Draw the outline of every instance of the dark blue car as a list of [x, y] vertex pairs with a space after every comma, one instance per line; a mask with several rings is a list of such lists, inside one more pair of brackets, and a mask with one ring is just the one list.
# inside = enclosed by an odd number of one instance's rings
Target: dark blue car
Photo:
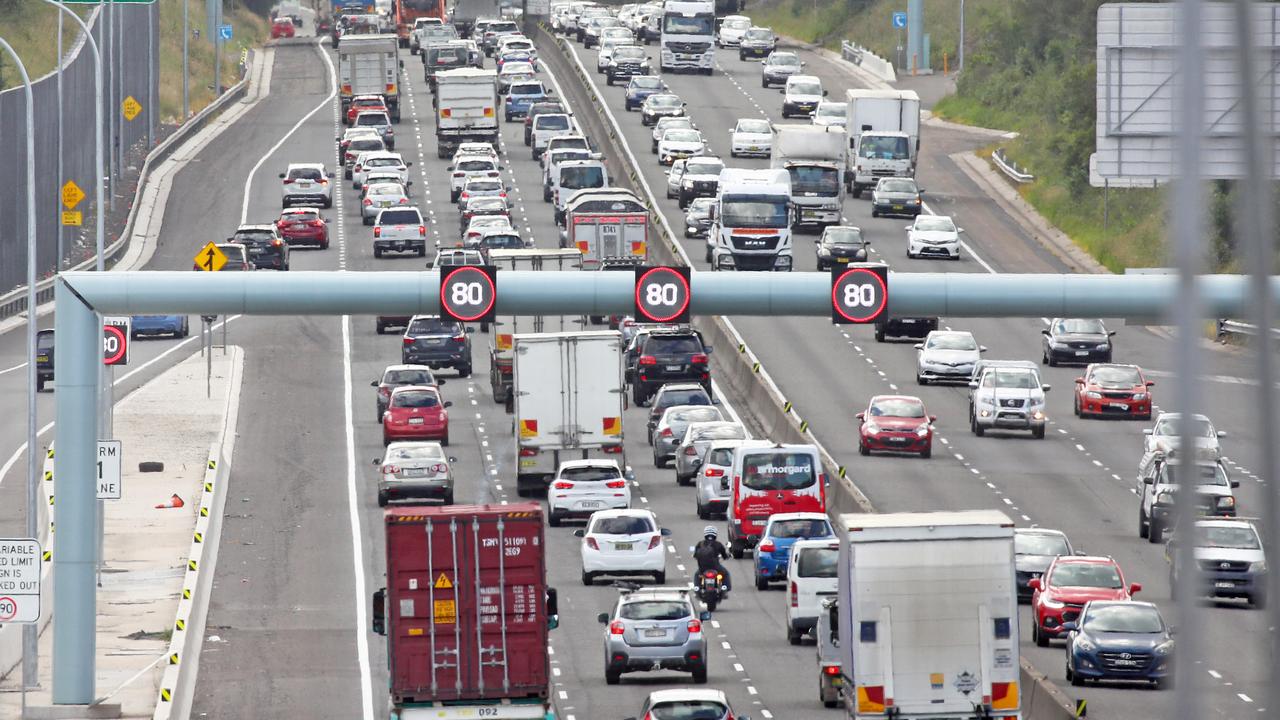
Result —
[[146, 335], [169, 335], [179, 338], [186, 337], [189, 333], [188, 317], [184, 315], [137, 315], [132, 317], [131, 332], [133, 339]]
[[754, 553], [754, 571], [755, 583], [758, 590], [767, 590], [771, 581], [782, 581], [786, 579], [791, 546], [798, 540], [818, 538], [835, 537], [828, 518], [824, 513], [812, 512], [793, 513], [777, 513], [770, 517]]
[[1172, 629], [1165, 623], [1157, 607], [1153, 603], [1130, 601], [1093, 601], [1086, 603], [1077, 620], [1062, 625], [1067, 632], [1066, 651], [1066, 677], [1073, 685], [1080, 686], [1088, 680], [1143, 681], [1163, 688], [1172, 683], [1174, 645]]
[[632, 76], [625, 90], [625, 110], [630, 111], [641, 106], [646, 98], [655, 94], [667, 92], [667, 86], [659, 77], [647, 75]]

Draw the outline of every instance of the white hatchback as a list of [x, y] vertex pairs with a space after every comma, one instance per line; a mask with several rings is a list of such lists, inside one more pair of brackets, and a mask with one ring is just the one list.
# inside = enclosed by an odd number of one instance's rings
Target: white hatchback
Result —
[[548, 524], [556, 528], [564, 518], [589, 516], [599, 510], [629, 508], [631, 501], [630, 487], [616, 461], [600, 459], [589, 459], [562, 462], [548, 490]]
[[956, 226], [951, 217], [947, 216], [922, 214], [915, 217], [913, 224], [906, 226], [907, 236], [907, 258], [917, 258], [925, 256], [948, 258], [954, 260], [960, 260], [960, 241], [959, 234], [964, 230]]
[[800, 645], [803, 634], [814, 632], [822, 602], [829, 597], [837, 595], [839, 544], [835, 538], [797, 540], [791, 547], [787, 573], [788, 600], [785, 617], [787, 636], [791, 645]]
[[666, 583], [666, 550], [661, 538], [670, 534], [669, 530], [660, 527], [653, 512], [645, 509], [600, 510], [591, 515], [586, 528], [574, 531], [575, 536], [583, 538], [581, 550], [583, 584], [590, 586], [598, 575], [651, 575], [658, 586]]

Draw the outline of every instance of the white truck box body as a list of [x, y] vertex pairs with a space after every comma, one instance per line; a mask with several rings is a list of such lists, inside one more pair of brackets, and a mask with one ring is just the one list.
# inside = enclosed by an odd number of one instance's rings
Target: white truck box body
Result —
[[397, 119], [400, 90], [399, 39], [395, 34], [377, 34], [373, 35], [347, 35], [340, 40], [338, 51], [338, 67], [340, 96], [344, 107], [349, 104], [352, 97], [363, 94], [377, 94], [385, 96], [393, 121]]
[[[495, 320], [490, 349], [490, 380], [495, 400], [500, 401], [504, 400], [512, 385], [513, 337], [518, 334], [567, 332], [581, 327], [581, 316], [552, 315], [542, 316], [514, 315], [499, 315]], [[580, 269], [582, 260], [580, 252], [570, 249], [530, 249], [494, 249], [489, 252], [490, 263], [498, 268], [500, 272], [553, 270], [564, 271]]]
[[[847, 110], [848, 162], [850, 173], [850, 187], [860, 194], [860, 189], [874, 186], [880, 177], [914, 177], [919, 148], [921, 103], [917, 93], [909, 90], [885, 90], [851, 89], [846, 91]], [[896, 137], [899, 133], [905, 136], [906, 157], [864, 157], [861, 151], [864, 140], [873, 137]]]
[[839, 595], [839, 642], [844, 673], [852, 678], [847, 691], [851, 718], [884, 718], [885, 707], [897, 708], [899, 720], [970, 717], [975, 704], [988, 706], [995, 718], [1020, 718], [1018, 616], [1013, 550], [1013, 521], [997, 510], [954, 512], [840, 515], [836, 521], [840, 542]]
[[792, 200], [797, 207], [799, 224], [835, 225], [841, 222], [844, 195], [842, 176], [847, 165], [845, 132], [843, 128], [811, 125], [778, 125], [775, 130], [771, 153], [771, 168], [786, 169], [792, 174]]
[[498, 119], [499, 109], [496, 71], [492, 69], [459, 68], [441, 72], [436, 75], [437, 90], [436, 99], [436, 131], [439, 158], [451, 157], [458, 144], [469, 141], [496, 143], [498, 132]]

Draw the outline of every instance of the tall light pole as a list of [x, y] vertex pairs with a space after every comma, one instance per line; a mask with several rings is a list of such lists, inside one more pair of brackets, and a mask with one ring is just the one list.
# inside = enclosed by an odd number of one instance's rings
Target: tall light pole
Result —
[[[28, 410], [27, 444], [26, 533], [29, 538], [38, 537], [37, 516], [37, 495], [39, 479], [39, 466], [36, 445], [36, 351], [37, 297], [36, 293], [37, 263], [35, 181], [35, 131], [32, 86], [25, 66], [10, 44], [0, 36], [0, 45], [12, 58], [21, 76], [24, 88], [24, 115], [26, 127], [26, 163], [27, 279], [27, 388]], [[23, 628], [23, 642], [22, 703], [25, 712], [26, 689], [38, 683], [37, 659], [38, 641], [36, 624], [25, 624]]]
[[183, 4], [182, 82], [182, 122], [185, 123], [190, 116], [189, 93], [189, 39], [190, 35], [189, 20], [189, 8], [190, 0], [182, 0]]

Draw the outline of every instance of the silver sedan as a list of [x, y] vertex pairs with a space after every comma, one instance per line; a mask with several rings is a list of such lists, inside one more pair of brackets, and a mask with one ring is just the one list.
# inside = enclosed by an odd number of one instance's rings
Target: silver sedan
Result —
[[409, 202], [406, 190], [401, 184], [389, 182], [366, 184], [362, 192], [361, 205], [361, 212], [363, 223], [367, 226], [373, 224], [379, 212], [384, 209], [402, 206], [409, 207]]
[[390, 443], [386, 448], [384, 457], [373, 461], [379, 467], [378, 488], [378, 505], [385, 506], [391, 501], [406, 500], [416, 501], [437, 500], [446, 505], [454, 504], [454, 480], [450, 464], [456, 462], [456, 458], [447, 456], [439, 442], [401, 441]]

